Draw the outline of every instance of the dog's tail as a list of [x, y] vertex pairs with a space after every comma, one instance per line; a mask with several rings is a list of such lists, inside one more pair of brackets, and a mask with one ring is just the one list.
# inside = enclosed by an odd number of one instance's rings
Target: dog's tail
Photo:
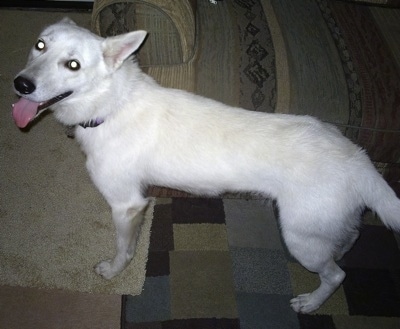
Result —
[[364, 170], [360, 173], [362, 177], [359, 185], [361, 188], [360, 192], [366, 205], [377, 213], [384, 224], [389, 228], [400, 233], [400, 199], [398, 198], [393, 190], [376, 170], [371, 163], [369, 170]]

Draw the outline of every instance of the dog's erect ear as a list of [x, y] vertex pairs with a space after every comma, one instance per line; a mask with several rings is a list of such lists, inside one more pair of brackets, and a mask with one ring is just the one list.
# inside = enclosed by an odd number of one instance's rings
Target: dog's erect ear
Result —
[[139, 30], [112, 37], [106, 38], [103, 42], [103, 55], [106, 62], [112, 68], [116, 69], [133, 53], [138, 50], [141, 45], [144, 41], [148, 32]]
[[64, 17], [60, 22], [60, 23], [67, 24], [76, 25], [76, 24], [73, 20], [68, 17]]

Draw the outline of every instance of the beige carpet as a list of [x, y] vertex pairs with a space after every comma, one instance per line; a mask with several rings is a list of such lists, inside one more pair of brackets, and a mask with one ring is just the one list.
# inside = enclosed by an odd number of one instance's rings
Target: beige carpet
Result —
[[[0, 285], [43, 288], [54, 288], [72, 291], [136, 295], [141, 293], [144, 280], [148, 249], [152, 211], [151, 206], [142, 232], [137, 253], [132, 263], [122, 275], [109, 282], [99, 277], [93, 272], [93, 266], [101, 260], [111, 258], [114, 254], [114, 231], [109, 207], [91, 182], [86, 172], [84, 156], [75, 141], [67, 138], [62, 127], [54, 119], [52, 115], [47, 115], [37, 122], [26, 132], [22, 132], [15, 126], [11, 117], [11, 105], [16, 99], [12, 90], [12, 79], [25, 64], [28, 52], [41, 29], [46, 25], [54, 22], [66, 15], [65, 13], [48, 13], [0, 10], [0, 102], [1, 106], [0, 123], [0, 219], [1, 223], [0, 238]], [[71, 14], [67, 14], [82, 26], [90, 26], [90, 13]]]

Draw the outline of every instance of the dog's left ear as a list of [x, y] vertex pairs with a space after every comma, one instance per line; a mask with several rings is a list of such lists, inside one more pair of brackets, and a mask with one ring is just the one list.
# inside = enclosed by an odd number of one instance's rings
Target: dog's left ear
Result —
[[68, 17], [64, 17], [60, 22], [60, 23], [65, 24], [76, 25], [76, 24], [73, 20]]
[[106, 62], [112, 68], [116, 69], [131, 55], [138, 50], [141, 45], [144, 41], [147, 35], [146, 31], [139, 30], [112, 37], [106, 38], [103, 42], [103, 55]]

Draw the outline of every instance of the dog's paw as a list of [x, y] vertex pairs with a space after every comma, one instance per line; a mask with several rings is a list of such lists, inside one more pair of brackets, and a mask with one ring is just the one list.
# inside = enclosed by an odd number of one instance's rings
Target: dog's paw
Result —
[[302, 294], [290, 300], [291, 306], [294, 311], [298, 313], [303, 313], [305, 314], [310, 313], [316, 310], [320, 307], [320, 304], [315, 302], [314, 298], [313, 298], [312, 294], [308, 293], [306, 294]]
[[115, 275], [119, 274], [113, 268], [111, 264], [112, 261], [110, 260], [106, 260], [108, 261], [103, 261], [97, 264], [94, 268], [95, 272], [100, 275], [104, 278], [110, 280], [108, 279], [112, 279]]

